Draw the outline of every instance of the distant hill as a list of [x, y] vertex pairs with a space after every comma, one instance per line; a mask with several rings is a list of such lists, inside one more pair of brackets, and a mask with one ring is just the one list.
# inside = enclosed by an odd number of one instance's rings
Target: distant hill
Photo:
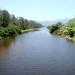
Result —
[[57, 23], [58, 22], [66, 23], [71, 19], [57, 19], [59, 20], [51, 21], [36, 21], [38, 22], [44, 26], [46, 26]]

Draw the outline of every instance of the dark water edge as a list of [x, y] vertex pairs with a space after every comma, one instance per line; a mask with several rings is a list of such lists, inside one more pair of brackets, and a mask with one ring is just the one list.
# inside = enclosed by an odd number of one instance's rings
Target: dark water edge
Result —
[[15, 39], [9, 39], [9, 38], [4, 41], [2, 45], [2, 43], [0, 43], [0, 75], [75, 75], [75, 43], [70, 42], [65, 39], [64, 38], [55, 36], [50, 34], [46, 28], [43, 28], [39, 29], [39, 31], [29, 32], [30, 33], [25, 33], [21, 35], [16, 36]]

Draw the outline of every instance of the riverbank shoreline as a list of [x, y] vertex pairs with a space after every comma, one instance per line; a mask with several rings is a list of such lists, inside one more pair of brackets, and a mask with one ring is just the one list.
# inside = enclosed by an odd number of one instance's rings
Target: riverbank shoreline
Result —
[[[21, 34], [29, 32], [31, 32], [35, 31], [39, 28], [30, 28], [32, 29], [21, 30]], [[11, 36], [1, 37], [0, 35], [0, 41], [5, 39], [7, 37], [11, 37]], [[14, 38], [16, 36], [18, 35], [14, 35]], [[12, 36], [12, 37], [13, 37], [13, 36]]]
[[70, 42], [75, 42], [75, 37], [71, 37], [66, 35], [60, 35], [52, 33], [51, 34], [62, 37], [66, 39], [67, 40], [72, 41]]
[[65, 38], [65, 39], [70, 41], [75, 42], [75, 36], [73, 37], [68, 36], [70, 35], [58, 34], [54, 32], [55, 33], [51, 33], [49, 29], [48, 28], [49, 32], [50, 33], [54, 35], [59, 36]]
[[75, 42], [75, 37], [72, 37], [72, 38], [68, 36], [63, 37], [66, 38], [66, 39], [71, 41], [74, 42]]

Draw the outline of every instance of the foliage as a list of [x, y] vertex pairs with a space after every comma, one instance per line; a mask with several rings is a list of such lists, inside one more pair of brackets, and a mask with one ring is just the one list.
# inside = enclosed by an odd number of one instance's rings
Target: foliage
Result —
[[74, 41], [75, 33], [75, 18], [72, 19], [67, 23], [63, 25], [62, 23], [58, 23], [50, 26], [48, 26], [48, 28], [51, 34], [52, 33], [57, 35], [61, 35], [67, 37], [71, 39], [73, 38]]
[[20, 17], [16, 18], [14, 15], [8, 14], [10, 13], [6, 10], [0, 10], [0, 39], [1, 39], [7, 36], [13, 36], [19, 34], [21, 34], [23, 30], [25, 30], [33, 28], [37, 28], [42, 27], [42, 25], [38, 23], [36, 23], [36, 22], [31, 20], [30, 22], [29, 20], [22, 18], [24, 17]]
[[3, 10], [2, 13], [1, 17], [2, 21], [2, 24], [0, 24], [4, 27], [7, 27], [9, 23], [10, 17], [9, 13], [7, 12], [9, 11]]
[[50, 29], [50, 33], [52, 33], [61, 27], [59, 26], [63, 24], [61, 22], [57, 22], [59, 23], [53, 24], [50, 26], [48, 26], [48, 29]]

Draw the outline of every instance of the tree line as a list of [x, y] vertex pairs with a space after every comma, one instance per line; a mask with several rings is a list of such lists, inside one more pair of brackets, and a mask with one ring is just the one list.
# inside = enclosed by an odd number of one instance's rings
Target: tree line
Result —
[[38, 28], [43, 26], [41, 24], [36, 22], [32, 20], [25, 19], [22, 17], [15, 17], [15, 16], [10, 14], [7, 10], [0, 10], [0, 39], [6, 37], [7, 36], [11, 36], [19, 34], [21, 34], [23, 29], [24, 30], [25, 30], [33, 28]]
[[49, 26], [48, 27], [48, 28], [50, 32], [51, 33], [57, 35], [68, 37], [66, 38], [69, 39], [73, 41], [75, 41], [75, 18], [74, 18], [72, 19], [68, 22], [69, 23], [64, 24], [61, 22], [55, 23], [57, 24], [53, 24]]

